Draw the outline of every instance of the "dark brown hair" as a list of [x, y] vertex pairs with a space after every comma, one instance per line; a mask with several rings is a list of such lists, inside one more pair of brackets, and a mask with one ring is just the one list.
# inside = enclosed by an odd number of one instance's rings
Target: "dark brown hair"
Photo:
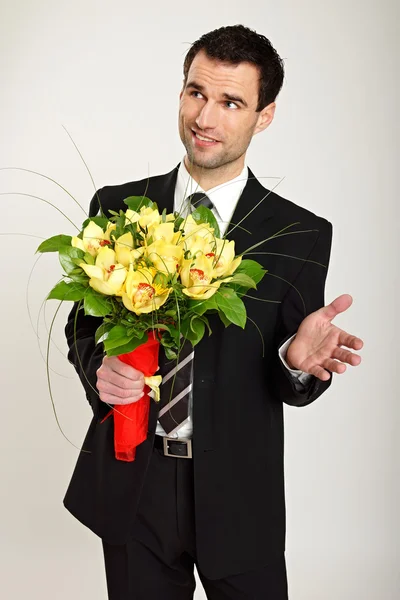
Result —
[[193, 60], [196, 55], [200, 50], [204, 50], [209, 57], [222, 61], [237, 64], [241, 62], [248, 62], [257, 66], [260, 74], [260, 80], [258, 100], [256, 111], [258, 112], [275, 100], [283, 85], [284, 75], [283, 61], [270, 42], [266, 37], [242, 25], [235, 25], [222, 27], [205, 34], [192, 44], [186, 55], [183, 66], [184, 78], [184, 85], [186, 85], [188, 73]]

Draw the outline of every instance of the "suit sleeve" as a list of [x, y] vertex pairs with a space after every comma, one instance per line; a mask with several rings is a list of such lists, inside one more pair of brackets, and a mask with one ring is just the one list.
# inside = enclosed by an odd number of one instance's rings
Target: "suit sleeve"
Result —
[[[295, 334], [304, 318], [325, 305], [325, 286], [331, 251], [333, 227], [331, 223], [322, 218], [318, 236], [305, 262], [295, 280], [289, 288], [281, 304], [280, 319], [276, 329], [274, 345], [275, 351], [269, 371], [269, 385], [274, 396], [285, 404], [300, 407], [305, 406], [313, 402], [324, 392], [328, 389], [332, 382], [332, 372], [328, 381], [323, 381], [312, 375], [301, 388], [295, 385], [292, 375], [285, 367], [279, 355], [279, 348], [291, 337]], [[308, 261], [315, 261], [323, 265], [313, 263]]]
[[[102, 323], [103, 319], [99, 317], [86, 316], [83, 310], [83, 306], [78, 310], [79, 303], [75, 302], [68, 316], [65, 328], [65, 333], [69, 349], [67, 357], [70, 363], [75, 367], [86, 393], [86, 396], [93, 411], [95, 417], [100, 417], [109, 410], [109, 406], [100, 401], [96, 386], [97, 380], [97, 376], [96, 371], [101, 365], [104, 354], [104, 350], [102, 342], [96, 345], [94, 339], [96, 330]], [[98, 200], [100, 191], [96, 191], [90, 203], [89, 214], [90, 218], [98, 213]]]

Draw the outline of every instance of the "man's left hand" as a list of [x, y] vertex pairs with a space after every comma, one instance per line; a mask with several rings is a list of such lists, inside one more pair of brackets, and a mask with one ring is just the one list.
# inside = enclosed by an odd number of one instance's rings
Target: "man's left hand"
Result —
[[330, 378], [329, 371], [340, 374], [346, 371], [346, 363], [355, 366], [360, 365], [361, 357], [349, 350], [343, 349], [342, 345], [359, 351], [365, 345], [361, 339], [344, 331], [331, 323], [336, 315], [348, 309], [354, 301], [349, 294], [343, 294], [330, 303], [307, 316], [302, 322], [294, 339], [287, 350], [286, 361], [291, 368], [298, 369], [315, 376], [324, 382]]

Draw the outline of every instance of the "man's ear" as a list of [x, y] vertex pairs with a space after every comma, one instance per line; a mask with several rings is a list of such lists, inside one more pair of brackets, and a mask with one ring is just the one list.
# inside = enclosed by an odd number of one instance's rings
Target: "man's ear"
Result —
[[254, 130], [253, 135], [254, 135], [266, 129], [270, 124], [273, 120], [276, 106], [276, 102], [272, 102], [261, 110]]

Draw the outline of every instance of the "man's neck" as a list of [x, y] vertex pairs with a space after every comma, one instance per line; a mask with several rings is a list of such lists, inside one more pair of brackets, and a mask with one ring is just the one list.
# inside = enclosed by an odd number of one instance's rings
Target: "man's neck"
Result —
[[186, 168], [190, 175], [201, 187], [206, 192], [215, 187], [231, 180], [240, 175], [244, 167], [244, 156], [234, 162], [215, 169], [207, 169], [190, 163], [187, 155], [185, 155], [184, 162]]

